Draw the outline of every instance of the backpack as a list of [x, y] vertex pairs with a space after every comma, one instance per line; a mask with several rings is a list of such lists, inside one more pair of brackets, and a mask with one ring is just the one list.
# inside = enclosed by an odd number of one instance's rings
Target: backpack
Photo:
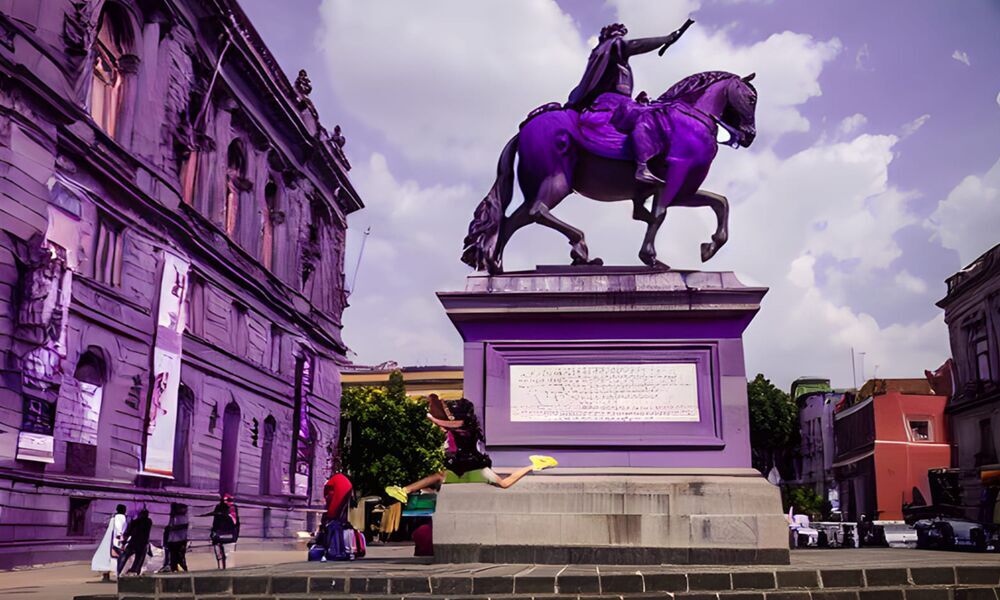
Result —
[[325, 546], [325, 558], [329, 561], [344, 561], [351, 560], [353, 556], [349, 551], [345, 543], [345, 527], [343, 523], [336, 521], [330, 521], [325, 525], [325, 529], [321, 538], [321, 545]]
[[357, 549], [356, 556], [359, 558], [363, 558], [366, 554], [366, 540], [362, 531], [352, 529], [356, 537], [357, 541]]

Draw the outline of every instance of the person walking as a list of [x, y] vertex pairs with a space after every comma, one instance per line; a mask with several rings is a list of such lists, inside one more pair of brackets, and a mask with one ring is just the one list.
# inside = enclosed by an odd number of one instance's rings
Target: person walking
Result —
[[120, 576], [129, 558], [135, 557], [128, 572], [135, 575], [140, 575], [149, 547], [149, 541], [152, 525], [148, 510], [144, 508], [139, 511], [138, 517], [128, 524], [123, 537], [125, 541], [124, 551], [118, 559], [117, 572]]
[[232, 495], [224, 493], [212, 512], [206, 513], [198, 516], [212, 516], [213, 520], [210, 537], [217, 562], [218, 569], [227, 569], [227, 558], [231, 556], [235, 549], [235, 545], [239, 535], [240, 524], [238, 510]]
[[164, 530], [164, 564], [161, 571], [177, 572], [181, 568], [185, 573], [188, 569], [186, 562], [186, 553], [188, 542], [188, 534], [189, 526], [187, 505], [179, 503], [171, 503], [170, 515], [168, 523]]
[[122, 537], [126, 527], [126, 517], [127, 507], [123, 504], [118, 504], [115, 512], [109, 520], [105, 533], [92, 558], [91, 571], [102, 572], [102, 581], [111, 582], [110, 576], [112, 571], [117, 572], [117, 559], [122, 554], [123, 548]]

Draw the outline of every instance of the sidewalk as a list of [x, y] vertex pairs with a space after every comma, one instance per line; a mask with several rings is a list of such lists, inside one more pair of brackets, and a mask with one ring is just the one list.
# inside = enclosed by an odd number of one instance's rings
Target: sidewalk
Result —
[[[79, 561], [22, 568], [11, 571], [0, 572], [0, 596], [5, 600], [71, 600], [76, 596], [87, 595], [116, 594], [116, 583], [101, 583], [99, 574], [90, 571], [90, 562]], [[235, 555], [236, 567], [230, 570], [233, 574], [252, 568], [274, 567], [305, 562], [305, 552], [299, 550], [237, 551]], [[371, 559], [378, 561], [412, 556], [413, 546], [373, 546], [369, 548]], [[188, 561], [191, 571], [213, 571], [217, 568], [211, 551], [198, 551], [188, 554]], [[157, 570], [161, 565], [161, 559], [157, 559], [150, 566]]]

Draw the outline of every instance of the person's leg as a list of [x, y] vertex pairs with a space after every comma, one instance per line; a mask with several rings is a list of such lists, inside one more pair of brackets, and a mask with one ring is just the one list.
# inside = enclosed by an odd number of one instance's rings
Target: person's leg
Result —
[[665, 183], [650, 170], [647, 163], [663, 151], [657, 145], [658, 130], [655, 112], [648, 110], [642, 112], [636, 121], [636, 125], [632, 132], [631, 137], [636, 158], [636, 180], [645, 183], [655, 185]]
[[403, 490], [407, 493], [413, 493], [433, 486], [443, 482], [445, 475], [444, 471], [442, 471], [428, 476], [408, 485], [403, 487]]
[[188, 567], [186, 561], [187, 542], [178, 543], [176, 551], [177, 560], [177, 564], [184, 572], [188, 572]]
[[129, 572], [139, 575], [141, 574], [142, 567], [147, 556], [148, 545], [143, 545], [135, 549], [135, 557]]
[[502, 479], [497, 476], [497, 481], [491, 484], [503, 489], [507, 489], [516, 483], [522, 478], [534, 470], [534, 466], [526, 466], [515, 471]]
[[542, 470], [559, 465], [555, 458], [539, 455], [532, 455], [530, 458], [532, 464], [521, 468], [515, 471], [504, 478], [500, 478], [490, 467], [482, 470], [484, 476], [486, 477], [490, 484], [505, 489], [509, 488], [530, 472]]
[[129, 558], [135, 550], [130, 546], [126, 545], [118, 558], [116, 575], [120, 577]]
[[406, 502], [408, 494], [428, 488], [443, 482], [445, 479], [445, 471], [435, 473], [403, 487], [391, 485], [386, 487], [385, 491], [388, 496], [402, 503]]

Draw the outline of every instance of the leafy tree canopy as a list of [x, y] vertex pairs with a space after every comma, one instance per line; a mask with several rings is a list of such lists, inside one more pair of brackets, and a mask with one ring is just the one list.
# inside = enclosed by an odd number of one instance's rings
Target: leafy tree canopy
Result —
[[797, 407], [788, 394], [776, 387], [760, 373], [747, 386], [749, 409], [751, 446], [754, 454], [754, 466], [764, 473], [774, 464], [776, 456], [788, 451], [799, 443], [799, 428]]
[[[405, 485], [442, 469], [444, 433], [425, 418], [428, 409], [426, 399], [407, 397], [400, 372], [396, 371], [391, 374], [387, 387], [363, 387], [345, 388], [341, 400], [342, 429], [341, 452], [344, 467], [356, 490], [363, 495], [382, 495], [385, 485]], [[344, 445], [349, 429], [350, 445]]]

